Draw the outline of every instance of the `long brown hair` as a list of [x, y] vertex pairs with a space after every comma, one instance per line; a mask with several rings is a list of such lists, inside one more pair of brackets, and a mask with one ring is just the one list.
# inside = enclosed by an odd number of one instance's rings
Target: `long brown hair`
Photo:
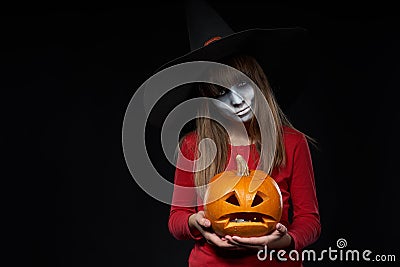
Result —
[[[286, 163], [285, 150], [283, 136], [283, 126], [287, 126], [291, 128], [295, 129], [281, 109], [278, 105], [265, 73], [254, 57], [247, 55], [236, 55], [226, 58], [221, 62], [240, 71], [250, 78], [260, 90], [268, 104], [270, 111], [266, 112], [265, 107], [256, 95], [254, 111], [256, 115], [250, 120], [248, 130], [248, 135], [251, 142], [256, 144], [257, 150], [266, 156], [260, 158], [260, 167], [270, 173], [274, 167], [283, 167]], [[218, 173], [224, 171], [228, 160], [226, 156], [229, 148], [229, 138], [228, 134], [222, 125], [209, 117], [212, 108], [207, 101], [199, 111], [196, 121], [196, 128], [195, 130], [197, 138], [196, 151], [196, 156], [199, 160], [198, 165], [194, 174], [194, 180], [199, 194], [202, 198], [205, 192], [206, 186], [211, 178]], [[259, 123], [267, 123], [271, 130], [270, 132], [276, 135], [271, 139], [275, 142], [273, 151], [271, 151], [270, 146], [265, 146], [265, 151], [261, 151], [261, 137]], [[215, 97], [216, 93], [219, 89], [217, 85], [209, 83], [199, 84], [199, 92], [201, 96], [210, 97]], [[200, 141], [206, 138], [213, 140], [216, 146], [216, 154], [214, 159], [207, 158], [208, 152], [210, 150], [209, 143]], [[220, 73], [216, 75], [222, 76], [228, 80], [231, 76]], [[272, 118], [265, 117], [266, 113], [271, 114]], [[213, 162], [206, 168], [206, 162]], [[267, 162], [267, 159], [273, 159], [273, 161]], [[270, 140], [262, 140], [267, 143]], [[235, 81], [231, 80], [232, 86]]]

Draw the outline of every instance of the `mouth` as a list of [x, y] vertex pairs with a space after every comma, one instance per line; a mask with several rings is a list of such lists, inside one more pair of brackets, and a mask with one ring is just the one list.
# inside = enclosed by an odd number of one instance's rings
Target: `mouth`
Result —
[[238, 224], [238, 225], [247, 223], [252, 223], [256, 224], [263, 223], [271, 222], [275, 221], [272, 217], [267, 215], [253, 212], [241, 212], [237, 213], [233, 213], [222, 217], [217, 221], [225, 223], [225, 225], [232, 224]]
[[250, 106], [247, 106], [247, 107], [237, 112], [236, 111], [236, 115], [241, 116], [243, 116], [247, 114], [250, 110]]

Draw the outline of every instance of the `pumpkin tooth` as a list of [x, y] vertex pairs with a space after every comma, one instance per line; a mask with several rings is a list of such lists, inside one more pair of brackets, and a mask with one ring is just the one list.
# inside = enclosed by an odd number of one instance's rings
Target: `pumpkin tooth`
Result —
[[240, 219], [236, 218], [232, 220], [229, 222], [234, 222], [239, 223], [243, 222], [247, 222], [249, 221], [242, 218], [238, 218]]
[[246, 222], [262, 222], [263, 220], [263, 216], [260, 214], [241, 213], [240, 213], [239, 213], [234, 218], [232, 215], [230, 220], [229, 218], [229, 222], [237, 223]]

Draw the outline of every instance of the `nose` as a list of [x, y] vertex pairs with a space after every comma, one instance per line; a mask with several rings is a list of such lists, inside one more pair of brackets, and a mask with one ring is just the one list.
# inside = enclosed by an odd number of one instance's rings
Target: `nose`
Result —
[[232, 105], [235, 106], [240, 106], [243, 102], [244, 100], [242, 96], [236, 92], [232, 90], [230, 94], [230, 100]]

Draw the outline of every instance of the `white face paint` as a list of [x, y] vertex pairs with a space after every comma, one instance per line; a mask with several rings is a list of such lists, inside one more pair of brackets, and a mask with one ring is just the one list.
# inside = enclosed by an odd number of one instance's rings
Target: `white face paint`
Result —
[[230, 87], [229, 90], [223, 88], [213, 102], [223, 116], [228, 119], [237, 122], [246, 122], [250, 120], [253, 116], [254, 102], [254, 87], [248, 82], [244, 81]]

